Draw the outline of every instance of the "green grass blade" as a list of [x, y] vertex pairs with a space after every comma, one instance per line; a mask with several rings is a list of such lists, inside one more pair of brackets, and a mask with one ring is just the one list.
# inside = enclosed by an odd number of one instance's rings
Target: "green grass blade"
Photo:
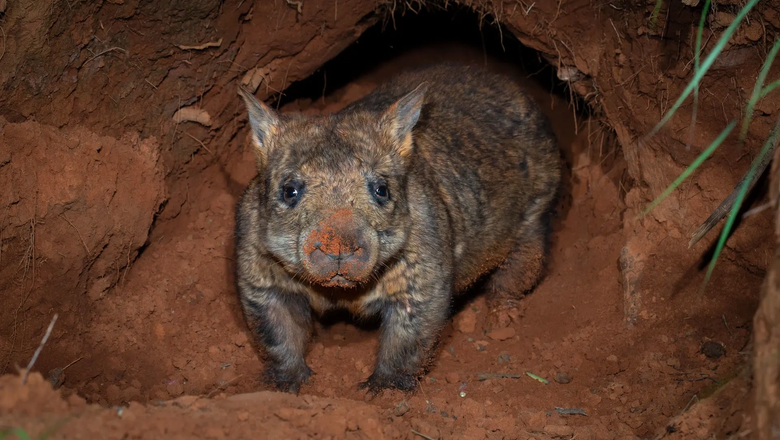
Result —
[[641, 217], [647, 214], [673, 191], [681, 183], [707, 159], [720, 145], [730, 133], [735, 128], [737, 121], [733, 120], [709, 146], [694, 160], [692, 164], [687, 167], [677, 178], [672, 184], [665, 189], [663, 193], [650, 203], [646, 209], [642, 212]]
[[[700, 68], [700, 57], [702, 37], [707, 14], [710, 6], [711, 0], [706, 0], [702, 12], [699, 23], [695, 45], [694, 62], [694, 72], [698, 72]], [[686, 150], [689, 150], [692, 143], [697, 117], [699, 94], [699, 86], [698, 83], [694, 89], [694, 98], [691, 125], [689, 131], [689, 138], [686, 146]]]
[[17, 437], [21, 440], [31, 440], [29, 436], [26, 431], [20, 428], [10, 428], [12, 429], [7, 429], [0, 431], [0, 440], [4, 439], [10, 435], [13, 435]]
[[[720, 235], [715, 251], [709, 265], [702, 288], [701, 293], [708, 282], [711, 278], [714, 268], [723, 248], [738, 213], [746, 196], [750, 185], [745, 184], [741, 187], [723, 230]], [[763, 146], [759, 154], [754, 160], [749, 170], [745, 181], [750, 181], [757, 170], [765, 155], [770, 154], [774, 146], [775, 140], [780, 132], [780, 116], [772, 133]]]
[[[775, 58], [780, 50], [780, 36], [775, 42], [766, 59], [756, 82], [750, 99], [746, 107], [745, 114], [739, 140], [743, 142], [747, 133], [753, 115], [754, 109], [759, 100], [765, 95], [764, 83]], [[773, 89], [778, 82], [770, 84], [767, 88]]]
[[645, 139], [649, 138], [656, 134], [671, 118], [687, 98], [698, 85], [703, 77], [719, 55], [747, 14], [760, 0], [749, 0], [747, 4], [741, 9], [734, 20], [726, 29], [713, 49], [704, 60], [701, 65], [699, 70], [695, 72], [694, 76], [675, 103], [667, 112], [660, 122], [645, 136]]
[[[703, 31], [705, 25], [706, 17], [709, 11], [711, 0], [706, 0], [704, 4], [697, 31], [696, 46], [695, 45], [694, 71], [698, 71], [700, 67], [700, 58], [701, 46]], [[698, 92], [698, 84], [696, 89]]]
[[778, 79], [763, 89], [761, 93], [760, 98], [762, 98], [779, 86], [780, 86], [780, 79]]
[[658, 16], [663, 3], [663, 0], [657, 0], [654, 8], [651, 14], [650, 21], [650, 23], [651, 29], [655, 30]]

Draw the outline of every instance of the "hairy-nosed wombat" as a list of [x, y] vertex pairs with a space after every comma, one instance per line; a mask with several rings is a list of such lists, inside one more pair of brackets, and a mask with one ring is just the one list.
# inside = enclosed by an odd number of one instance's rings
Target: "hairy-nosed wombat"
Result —
[[549, 213], [560, 182], [560, 158], [557, 143], [540, 111], [510, 79], [480, 68], [454, 65], [439, 65], [412, 70], [399, 75], [336, 114], [314, 117], [291, 114], [280, 115], [241, 89], [247, 107], [259, 172], [238, 202], [236, 221], [237, 286], [246, 318], [258, 334], [267, 354], [267, 376], [279, 389], [296, 392], [312, 373], [304, 358], [313, 323], [313, 310], [320, 313], [334, 307], [346, 308], [358, 316], [380, 316], [382, 320], [381, 342], [374, 371], [362, 385], [375, 392], [384, 388], [414, 389], [449, 313], [453, 297], [484, 275], [490, 275], [488, 301], [492, 308], [511, 308], [513, 300], [534, 287], [541, 276], [549, 231]]

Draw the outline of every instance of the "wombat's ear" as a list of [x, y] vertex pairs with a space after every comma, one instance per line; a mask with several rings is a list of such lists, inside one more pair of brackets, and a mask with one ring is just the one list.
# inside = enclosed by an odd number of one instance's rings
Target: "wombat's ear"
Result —
[[423, 83], [409, 93], [404, 96], [392, 105], [385, 111], [380, 120], [380, 125], [384, 128], [390, 130], [393, 137], [396, 151], [403, 157], [411, 153], [413, 145], [411, 134], [420, 117], [425, 94], [428, 88], [427, 84]]
[[257, 149], [262, 151], [267, 149], [269, 146], [270, 135], [276, 132], [278, 128], [279, 119], [275, 111], [263, 103], [259, 101], [246, 89], [241, 85], [239, 88], [239, 93], [242, 97], [246, 105], [250, 124], [252, 131], [252, 138]]

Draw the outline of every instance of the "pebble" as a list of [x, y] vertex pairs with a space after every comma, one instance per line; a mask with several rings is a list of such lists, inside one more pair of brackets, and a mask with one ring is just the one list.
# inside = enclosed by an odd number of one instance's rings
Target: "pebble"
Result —
[[450, 372], [445, 375], [445, 380], [449, 383], [457, 383], [460, 381], [460, 377], [458, 373], [456, 372]]
[[464, 333], [473, 333], [476, 328], [477, 318], [477, 314], [470, 307], [458, 314], [455, 320], [455, 327], [459, 332]]
[[547, 416], [544, 411], [540, 411], [530, 415], [530, 416], [527, 420], [528, 428], [532, 431], [541, 431], [545, 426], [547, 422]]
[[516, 334], [516, 330], [512, 327], [507, 327], [495, 330], [488, 333], [488, 337], [494, 340], [501, 341], [514, 337]]
[[567, 374], [562, 372], [559, 372], [555, 374], [554, 378], [555, 382], [559, 383], [560, 384], [567, 384], [571, 382], [572, 378]]
[[712, 359], [716, 359], [722, 357], [725, 353], [725, 349], [723, 345], [717, 342], [713, 341], [706, 341], [702, 346], [701, 352], [708, 358]]

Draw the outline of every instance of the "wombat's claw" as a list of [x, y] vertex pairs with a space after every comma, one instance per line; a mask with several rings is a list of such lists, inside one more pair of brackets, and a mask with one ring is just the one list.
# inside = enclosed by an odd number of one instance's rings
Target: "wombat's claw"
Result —
[[310, 376], [315, 373], [306, 365], [295, 370], [283, 370], [271, 367], [267, 369], [265, 373], [266, 381], [274, 385], [279, 391], [297, 394], [300, 392], [300, 388], [303, 383], [308, 384]]
[[407, 373], [399, 373], [393, 376], [378, 375], [374, 372], [367, 380], [358, 384], [358, 389], [365, 389], [370, 396], [374, 397], [385, 389], [395, 389], [407, 392], [413, 391], [416, 389], [418, 381], [411, 375]]

